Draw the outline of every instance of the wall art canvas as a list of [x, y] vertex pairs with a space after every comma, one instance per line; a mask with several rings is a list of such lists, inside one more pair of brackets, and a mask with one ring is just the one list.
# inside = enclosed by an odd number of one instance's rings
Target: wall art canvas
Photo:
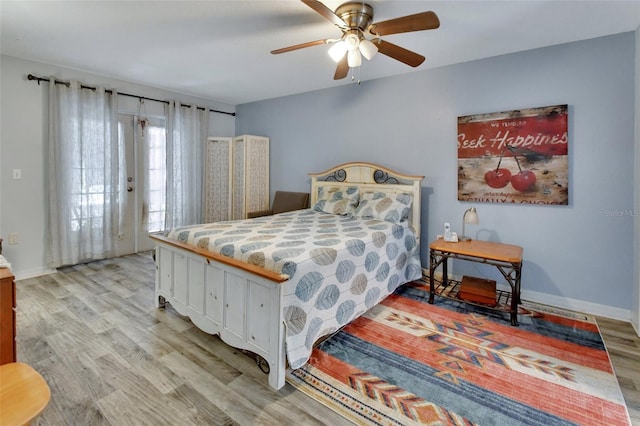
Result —
[[568, 105], [563, 105], [549, 106], [493, 113], [471, 115], [458, 117], [458, 200], [478, 202], [531, 204], [567, 205], [569, 192], [568, 159]]

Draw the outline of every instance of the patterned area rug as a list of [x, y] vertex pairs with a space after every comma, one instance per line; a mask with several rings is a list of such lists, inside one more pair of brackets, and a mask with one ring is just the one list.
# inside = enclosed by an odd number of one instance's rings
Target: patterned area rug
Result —
[[596, 323], [592, 317], [527, 303], [522, 306], [518, 328], [510, 325], [507, 315], [437, 296], [435, 305], [428, 305], [428, 284], [413, 283], [401, 287], [383, 302], [314, 349], [310, 362], [302, 368], [290, 372], [286, 380], [294, 386], [357, 424], [498, 425], [630, 425], [629, 415]]

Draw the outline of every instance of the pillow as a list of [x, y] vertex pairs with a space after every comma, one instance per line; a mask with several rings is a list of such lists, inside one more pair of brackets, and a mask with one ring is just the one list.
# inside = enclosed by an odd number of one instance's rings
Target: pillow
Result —
[[396, 193], [390, 194], [382, 192], [366, 192], [361, 194], [359, 203], [354, 213], [355, 216], [365, 219], [378, 219], [388, 221], [394, 223], [399, 223], [408, 219], [413, 200], [413, 194], [409, 193]]
[[359, 191], [357, 187], [320, 187], [318, 191], [318, 199], [313, 208], [314, 210], [338, 215], [349, 215], [353, 214], [355, 208], [358, 203], [358, 199]]

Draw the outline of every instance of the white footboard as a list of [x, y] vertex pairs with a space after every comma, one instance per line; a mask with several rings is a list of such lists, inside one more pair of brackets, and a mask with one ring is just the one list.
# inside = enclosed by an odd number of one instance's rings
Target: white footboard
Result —
[[222, 263], [204, 257], [185, 249], [158, 241], [156, 248], [156, 307], [161, 307], [163, 301], [169, 302], [180, 314], [189, 317], [198, 328], [209, 334], [219, 334], [221, 339], [231, 346], [253, 352], [266, 360], [270, 369], [268, 381], [270, 386], [276, 390], [284, 386], [286, 365], [284, 324], [282, 316], [282, 285], [233, 266]]

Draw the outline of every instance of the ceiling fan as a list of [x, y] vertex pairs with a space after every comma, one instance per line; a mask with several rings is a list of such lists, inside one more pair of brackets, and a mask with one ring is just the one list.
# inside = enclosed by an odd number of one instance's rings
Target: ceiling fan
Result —
[[381, 22], [373, 23], [373, 7], [363, 2], [350, 2], [340, 5], [334, 12], [318, 0], [300, 0], [305, 4], [337, 26], [342, 32], [342, 37], [337, 39], [322, 39], [273, 50], [271, 54], [278, 54], [323, 44], [334, 44], [329, 50], [329, 54], [338, 65], [334, 75], [335, 81], [347, 76], [350, 68], [355, 68], [361, 65], [361, 55], [369, 60], [378, 52], [411, 66], [416, 67], [424, 62], [425, 57], [416, 53], [381, 39], [380, 37], [394, 34], [434, 29], [438, 28], [440, 24], [438, 17], [434, 12], [429, 11], [392, 19]]

